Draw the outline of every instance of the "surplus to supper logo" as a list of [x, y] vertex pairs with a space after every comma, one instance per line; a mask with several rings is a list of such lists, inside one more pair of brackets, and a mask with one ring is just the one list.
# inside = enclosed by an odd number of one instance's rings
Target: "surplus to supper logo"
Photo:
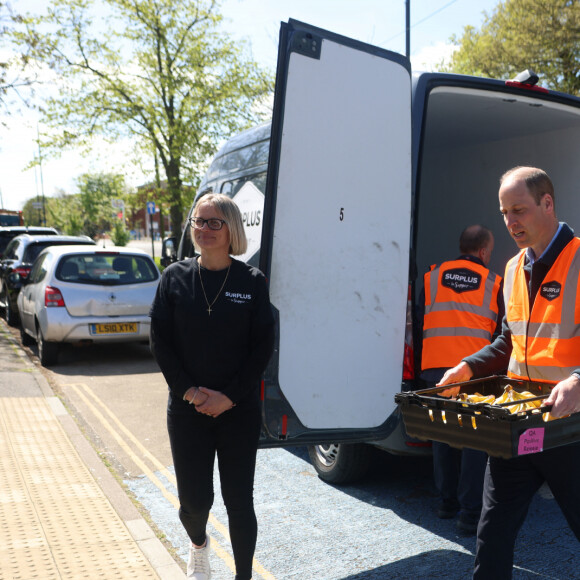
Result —
[[465, 268], [458, 268], [444, 271], [442, 277], [442, 285], [458, 293], [477, 290], [480, 287], [482, 279], [481, 275], [475, 272]]
[[562, 287], [560, 283], [556, 281], [552, 281], [543, 284], [540, 292], [541, 296], [550, 301], [554, 300], [560, 296]]
[[225, 291], [225, 296], [229, 301], [240, 304], [244, 304], [250, 302], [252, 298], [252, 294], [248, 293], [230, 292]]

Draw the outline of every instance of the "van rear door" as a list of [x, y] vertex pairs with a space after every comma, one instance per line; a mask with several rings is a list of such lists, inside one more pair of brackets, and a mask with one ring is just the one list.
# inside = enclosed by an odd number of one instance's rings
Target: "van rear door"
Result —
[[382, 439], [393, 429], [388, 419], [395, 409], [394, 396], [401, 388], [408, 281], [411, 210], [411, 78], [409, 61], [400, 55], [291, 20], [281, 26], [279, 54], [261, 248], [260, 266], [269, 278], [271, 299], [279, 318], [279, 343], [266, 377], [263, 395], [265, 440], [261, 446]]

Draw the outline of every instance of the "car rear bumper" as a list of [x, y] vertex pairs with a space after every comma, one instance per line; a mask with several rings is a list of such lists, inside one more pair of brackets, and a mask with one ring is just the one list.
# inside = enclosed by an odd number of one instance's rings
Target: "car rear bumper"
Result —
[[[96, 317], [71, 317], [64, 309], [54, 308], [45, 310], [46, 314], [39, 321], [42, 333], [46, 341], [50, 341], [71, 343], [89, 341], [104, 343], [119, 342], [141, 342], [149, 339], [150, 329], [150, 318], [146, 316]], [[104, 325], [104, 332], [95, 333], [94, 325]], [[132, 329], [123, 329], [123, 325], [132, 325]]]

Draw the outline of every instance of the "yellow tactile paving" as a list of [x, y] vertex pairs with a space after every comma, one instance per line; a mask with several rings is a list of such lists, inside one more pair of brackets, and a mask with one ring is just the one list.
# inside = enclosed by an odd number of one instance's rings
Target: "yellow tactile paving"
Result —
[[0, 398], [0, 580], [105, 579], [145, 579], [158, 577], [84, 464], [44, 399], [45, 398]]

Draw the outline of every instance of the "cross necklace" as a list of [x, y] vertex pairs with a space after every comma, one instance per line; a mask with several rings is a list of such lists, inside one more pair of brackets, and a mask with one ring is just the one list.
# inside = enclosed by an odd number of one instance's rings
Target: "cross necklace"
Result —
[[201, 265], [198, 261], [198, 269], [201, 286], [207, 307], [208, 316], [210, 316], [212, 311], [212, 307], [215, 303], [220, 295], [223, 289], [228, 278], [231, 265], [231, 260], [230, 262], [223, 283], [220, 289], [211, 303], [209, 301], [205, 290], [201, 273]]

